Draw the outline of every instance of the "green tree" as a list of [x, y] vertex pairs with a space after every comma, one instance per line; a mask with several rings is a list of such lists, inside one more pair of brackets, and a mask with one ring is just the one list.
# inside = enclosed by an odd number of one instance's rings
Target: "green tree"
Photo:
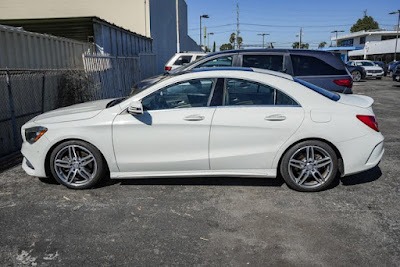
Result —
[[318, 45], [318, 48], [323, 48], [328, 44], [324, 41], [322, 42]]
[[229, 43], [233, 46], [235, 42], [236, 38], [236, 34], [234, 33], [233, 32], [230, 36], [229, 41]]
[[233, 49], [233, 47], [231, 43], [226, 43], [228, 44], [224, 44], [220, 46], [220, 51], [231, 50]]
[[[309, 44], [307, 43], [302, 43], [301, 45], [301, 49], [307, 49], [309, 48]], [[299, 47], [299, 42], [294, 42], [292, 45], [292, 46], [294, 49], [298, 49]]]
[[214, 40], [213, 44], [213, 48], [212, 52], [216, 52], [216, 44]]
[[350, 32], [356, 32], [365, 30], [366, 31], [368, 30], [379, 29], [379, 24], [372, 18], [374, 17], [363, 15], [365, 16], [361, 19], [358, 19], [356, 23], [351, 27]]
[[238, 39], [238, 49], [240, 49], [243, 42], [243, 38], [239, 36]]

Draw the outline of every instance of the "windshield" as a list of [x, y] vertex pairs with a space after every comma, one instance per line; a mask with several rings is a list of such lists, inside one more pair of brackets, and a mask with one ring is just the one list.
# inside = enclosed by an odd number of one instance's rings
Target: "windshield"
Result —
[[371, 62], [365, 61], [361, 61], [363, 62], [357, 62], [356, 64], [359, 66], [375, 66], [375, 64]]

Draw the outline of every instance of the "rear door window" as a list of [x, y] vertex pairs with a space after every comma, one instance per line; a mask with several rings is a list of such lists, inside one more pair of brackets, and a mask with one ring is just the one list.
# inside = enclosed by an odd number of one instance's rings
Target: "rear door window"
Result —
[[204, 63], [197, 66], [197, 68], [206, 67], [228, 67], [232, 66], [233, 58], [232, 56], [223, 56], [221, 57], [215, 58], [208, 61]]
[[347, 75], [345, 68], [341, 69], [336, 68], [324, 61], [318, 58], [311, 56], [295, 55], [291, 55], [291, 59], [293, 67], [293, 71], [295, 76], [308, 76], [331, 75]]
[[178, 57], [178, 58], [173, 65], [181, 65], [185, 64], [190, 63], [192, 56], [182, 56]]
[[283, 55], [243, 55], [243, 67], [249, 67], [258, 68], [276, 71], [282, 71], [283, 69]]

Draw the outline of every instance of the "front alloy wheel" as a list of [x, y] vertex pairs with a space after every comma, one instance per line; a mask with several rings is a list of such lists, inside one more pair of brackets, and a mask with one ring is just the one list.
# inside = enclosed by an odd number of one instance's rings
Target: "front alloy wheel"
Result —
[[361, 72], [356, 70], [357, 71], [353, 71], [352, 74], [351, 72], [353, 79], [354, 82], [358, 82], [361, 81], [362, 77]]
[[104, 165], [102, 157], [97, 148], [85, 142], [79, 141], [67, 141], [57, 146], [52, 152], [50, 160], [50, 168], [53, 175], [56, 180], [69, 188], [78, 189], [84, 189], [89, 188], [96, 184], [101, 179], [104, 174]]
[[325, 189], [336, 177], [338, 167], [336, 154], [330, 146], [325, 143], [318, 141], [306, 141], [298, 144], [289, 149], [282, 159], [281, 166], [281, 173], [288, 186], [299, 191], [319, 191]]

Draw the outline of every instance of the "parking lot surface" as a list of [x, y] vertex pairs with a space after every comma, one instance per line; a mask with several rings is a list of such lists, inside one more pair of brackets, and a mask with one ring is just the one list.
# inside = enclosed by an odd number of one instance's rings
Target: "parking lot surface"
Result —
[[25, 174], [20, 165], [0, 173], [0, 266], [26, 265], [31, 266], [145, 266], [167, 265], [234, 266], [295, 265], [310, 266], [346, 266], [353, 265], [376, 266], [398, 266], [400, 259], [400, 137], [399, 133], [400, 111], [400, 84], [386, 77], [382, 80], [370, 80], [354, 84], [354, 91], [375, 98], [374, 108], [380, 128], [385, 138], [385, 155], [379, 166], [367, 172], [343, 178], [331, 189], [317, 193], [300, 193], [289, 189], [280, 179], [196, 178], [132, 180], [107, 181], [97, 188], [83, 191], [73, 191], [51, 182], [46, 183]]

